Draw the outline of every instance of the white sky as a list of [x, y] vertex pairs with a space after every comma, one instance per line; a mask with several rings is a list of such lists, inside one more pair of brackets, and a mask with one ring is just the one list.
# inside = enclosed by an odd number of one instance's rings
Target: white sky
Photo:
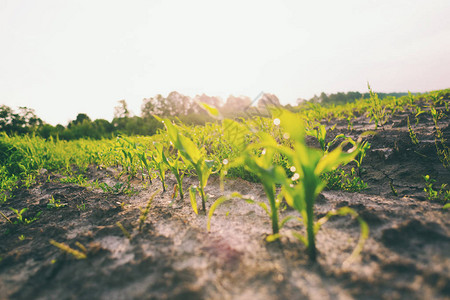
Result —
[[159, 1], [29, 0], [0, 0], [0, 105], [33, 107], [40, 118], [51, 124], [66, 124], [82, 111], [92, 118], [112, 119], [114, 107], [119, 99], [125, 99], [135, 113], [139, 113], [143, 98], [161, 94], [165, 95], [174, 90], [191, 97], [202, 93], [226, 99], [229, 94], [255, 96], [262, 91], [276, 94], [284, 104], [294, 103], [297, 98], [309, 98], [323, 91], [327, 93], [342, 91], [367, 91], [367, 81], [379, 92], [407, 91], [422, 92], [450, 87], [450, 1], [414, 0], [266, 1], [196, 1]]

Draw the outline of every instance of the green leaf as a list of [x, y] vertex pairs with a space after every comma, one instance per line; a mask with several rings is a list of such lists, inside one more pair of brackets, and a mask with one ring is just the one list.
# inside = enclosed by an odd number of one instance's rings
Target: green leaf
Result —
[[280, 229], [289, 221], [293, 219], [298, 219], [298, 217], [292, 216], [288, 216], [284, 218], [280, 223]]
[[299, 116], [299, 115], [286, 110], [282, 110], [277, 116], [278, 117], [280, 121], [280, 125], [289, 136], [289, 137], [298, 142], [302, 142], [304, 139], [305, 132], [304, 127], [304, 122]]
[[247, 146], [246, 139], [250, 132], [249, 128], [238, 122], [228, 119], [222, 120], [222, 125], [223, 137], [226, 142], [230, 144], [235, 148], [239, 150], [243, 150]]
[[316, 234], [322, 225], [326, 223], [332, 216], [341, 216], [350, 215], [357, 219], [360, 225], [360, 237], [358, 242], [350, 257], [345, 260], [344, 264], [350, 263], [362, 250], [366, 240], [367, 240], [369, 233], [369, 228], [367, 223], [360, 217], [356, 211], [348, 207], [342, 207], [338, 209], [328, 212], [327, 215], [318, 220], [314, 225], [314, 230]]
[[199, 101], [198, 100], [198, 105], [202, 108], [211, 116], [216, 119], [220, 119], [222, 118], [220, 113], [217, 108], [214, 107], [203, 102]]
[[338, 147], [331, 152], [325, 155], [319, 162], [316, 168], [314, 173], [318, 176], [322, 174], [333, 170], [340, 165], [344, 164], [344, 165], [353, 160], [355, 156], [359, 153], [359, 149], [351, 149], [351, 152], [342, 151], [342, 147]]
[[252, 199], [244, 197], [244, 196], [237, 192], [234, 192], [229, 195], [225, 196], [223, 196], [217, 199], [210, 208], [208, 216], [207, 226], [207, 230], [210, 231], [210, 222], [215, 210], [217, 209], [217, 207], [226, 201], [230, 200], [234, 198], [238, 198], [245, 201], [250, 204], [255, 204], [261, 207], [269, 216], [271, 215], [266, 203], [258, 201], [256, 201]]
[[[211, 220], [214, 213], [218, 206], [225, 202], [226, 201], [230, 200], [234, 197], [230, 196], [222, 196], [216, 200], [210, 208], [208, 215], [207, 226], [207, 230], [209, 233], [211, 226]], [[239, 194], [238, 194], [239, 196], [241, 195]], [[236, 192], [235, 194], [237, 194]]]
[[202, 156], [200, 151], [194, 143], [194, 142], [186, 137], [178, 133], [177, 140], [175, 144], [175, 147], [180, 151], [181, 155], [194, 165], [198, 163]]
[[251, 199], [247, 199], [241, 198], [244, 200], [248, 203], [251, 204], [255, 204], [259, 206], [270, 216], [271, 216], [271, 214], [268, 208], [266, 203], [258, 201], [255, 201]]
[[306, 237], [296, 232], [291, 232], [293, 236], [300, 240], [307, 248], [308, 246], [308, 241]]
[[267, 242], [273, 242], [281, 238], [281, 234], [277, 233], [278, 234], [272, 234], [267, 236], [266, 239]]
[[189, 191], [190, 197], [190, 199], [191, 205], [196, 215], [197, 214], [198, 216], [198, 212], [196, 198], [197, 188], [195, 187], [190, 187]]

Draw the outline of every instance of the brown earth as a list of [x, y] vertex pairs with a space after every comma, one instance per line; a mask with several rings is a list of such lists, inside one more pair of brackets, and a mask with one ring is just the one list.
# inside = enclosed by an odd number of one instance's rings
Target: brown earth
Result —
[[[399, 115], [370, 139], [372, 146], [364, 162], [363, 177], [370, 189], [359, 193], [324, 191], [316, 201], [316, 211], [319, 218], [333, 208], [349, 206], [357, 211], [370, 225], [370, 235], [360, 256], [350, 264], [342, 265], [355, 246], [359, 236], [359, 224], [349, 217], [336, 217], [325, 224], [317, 236], [318, 263], [309, 263], [304, 245], [292, 236], [291, 231], [305, 231], [301, 224], [291, 221], [283, 228], [281, 241], [268, 244], [265, 240], [271, 229], [270, 220], [261, 208], [239, 200], [229, 201], [219, 207], [213, 217], [211, 232], [206, 232], [206, 215], [194, 215], [188, 199], [171, 205], [171, 192], [156, 194], [142, 232], [137, 231], [140, 210], [160, 187], [158, 181], [145, 188], [137, 179], [134, 185], [141, 193], [132, 196], [111, 194], [95, 189], [56, 182], [60, 175], [50, 174], [51, 182], [46, 181], [48, 174], [43, 174], [38, 185], [28, 190], [18, 190], [10, 201], [0, 206], [0, 210], [14, 221], [14, 215], [7, 207], [21, 208], [30, 207], [25, 216], [31, 217], [42, 210], [38, 220], [28, 225], [12, 225], [1, 219], [0, 227], [0, 299], [368, 299], [450, 299], [450, 212], [442, 209], [442, 203], [426, 200], [423, 176], [428, 174], [437, 180], [436, 186], [450, 182], [450, 173], [436, 157], [432, 121], [424, 115], [415, 129], [420, 141], [418, 146], [412, 144], [405, 121], [406, 115]], [[225, 193], [235, 191], [252, 196], [257, 200], [267, 201], [262, 186], [239, 179], [226, 179]], [[87, 247], [87, 258], [79, 260], [48, 243], [52, 239], [77, 249], [76, 241]], [[100, 170], [90, 167], [88, 174], [89, 181], [114, 182], [115, 169]], [[374, 128], [362, 116], [351, 131], [346, 130], [346, 124], [339, 124], [334, 133], [345, 132], [356, 137], [362, 132]], [[207, 208], [220, 196], [219, 179], [212, 176], [206, 189], [210, 197]], [[56, 209], [46, 209], [51, 196], [67, 206]], [[119, 220], [133, 237], [128, 239], [117, 225]], [[185, 188], [196, 183], [196, 177], [184, 179]], [[176, 182], [170, 175], [167, 183], [171, 188]], [[295, 215], [294, 211], [287, 209], [281, 215]], [[443, 128], [444, 134], [450, 133], [448, 122]], [[391, 184], [398, 193], [392, 191]]]

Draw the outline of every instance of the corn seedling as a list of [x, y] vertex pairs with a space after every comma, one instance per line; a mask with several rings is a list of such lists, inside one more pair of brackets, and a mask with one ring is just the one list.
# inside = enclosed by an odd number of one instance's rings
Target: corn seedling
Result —
[[408, 98], [410, 106], [414, 106], [414, 97], [410, 91], [408, 91]]
[[415, 121], [416, 119], [415, 125], [417, 126], [420, 120], [418, 117], [422, 114], [426, 113], [426, 111], [422, 109], [423, 108], [417, 105], [413, 108], [415, 108]]
[[450, 166], [450, 149], [447, 145], [446, 140], [438, 124], [438, 120], [442, 118], [443, 118], [444, 114], [443, 115], [442, 111], [438, 111], [433, 107], [431, 107], [430, 110], [435, 126], [435, 145], [438, 157], [441, 162], [445, 168], [449, 168]]
[[419, 143], [419, 141], [416, 135], [411, 126], [409, 116], [407, 116], [407, 123], [409, 134], [410, 137], [412, 142], [414, 145], [418, 145]]
[[357, 175], [355, 170], [352, 167], [350, 174], [346, 172], [342, 169], [333, 170], [329, 172], [323, 173], [320, 177], [326, 184], [326, 188], [330, 190], [341, 190], [351, 192], [359, 192], [368, 188], [368, 185]]
[[85, 185], [87, 181], [86, 177], [85, 177], [81, 174], [77, 176], [70, 176], [63, 178], [62, 177], [59, 181], [62, 183], [70, 183], [77, 184], [81, 186], [83, 186]]
[[86, 206], [85, 203], [83, 203], [79, 205], [76, 205], [77, 209], [81, 211], [85, 211], [86, 210]]
[[206, 195], [204, 190], [210, 175], [220, 170], [213, 171], [215, 163], [213, 160], [208, 160], [203, 152], [195, 145], [193, 141], [181, 134], [178, 127], [170, 122], [167, 118], [163, 120], [158, 118], [159, 120], [163, 121], [166, 128], [168, 136], [173, 145], [179, 152], [184, 161], [185, 161], [193, 167], [198, 177], [199, 183], [198, 187], [194, 186], [190, 187], [189, 191], [192, 207], [195, 213], [198, 213], [196, 202], [196, 193], [200, 194], [202, 201], [202, 211], [206, 213]]
[[393, 180], [391, 179], [389, 179], [390, 186], [391, 192], [392, 192], [394, 196], [398, 197], [398, 193], [393, 183]]
[[136, 177], [137, 172], [137, 160], [135, 154], [137, 150], [137, 144], [129, 139], [122, 136], [117, 138], [119, 144], [118, 148], [122, 154], [122, 164], [123, 170], [118, 177], [119, 177], [124, 173], [129, 173], [129, 179]]
[[38, 212], [33, 218], [29, 219], [24, 217], [24, 213], [28, 210], [28, 208], [24, 208], [19, 211], [18, 209], [15, 209], [11, 207], [8, 207], [16, 214], [16, 219], [18, 220], [12, 223], [17, 224], [22, 224], [26, 225], [30, 224], [38, 219], [38, 218], [42, 212]]
[[[260, 180], [269, 202], [269, 207], [263, 202], [255, 202], [251, 199], [244, 198], [238, 194], [234, 194], [231, 196], [243, 199], [250, 203], [254, 203], [262, 207], [269, 216], [272, 224], [272, 236], [278, 236], [280, 227], [278, 215], [279, 207], [281, 202], [276, 193], [276, 185], [286, 181], [286, 173], [282, 167], [273, 164], [273, 158], [276, 152], [276, 148], [277, 142], [272, 136], [264, 132], [257, 132], [261, 143], [249, 145], [240, 158], [231, 164], [231, 166], [242, 164], [246, 167], [245, 168], [255, 174]], [[226, 196], [218, 199], [211, 208], [210, 217], [212, 217], [212, 214], [217, 206], [228, 199]]]
[[117, 221], [119, 222], [116, 222], [116, 224], [121, 230], [124, 235], [130, 240], [132, 239], [130, 238], [132, 238], [130, 234], [121, 223], [122, 222]]
[[[327, 143], [326, 142], [327, 130], [325, 126], [321, 124], [316, 124], [318, 125], [314, 126], [315, 129], [306, 130], [306, 134], [315, 137], [319, 142], [321, 148], [324, 153], [324, 154], [328, 152], [330, 148], [338, 139], [342, 138], [346, 138], [344, 134], [340, 134], [336, 136], [333, 140]], [[335, 125], [330, 128], [331, 131], [335, 129], [336, 125]]]
[[34, 174], [27, 174], [23, 180], [22, 185], [24, 187], [28, 189], [36, 183], [36, 178]]
[[174, 159], [167, 158], [163, 151], [162, 153], [162, 157], [163, 161], [170, 170], [175, 177], [177, 182], [177, 184], [174, 188], [174, 193], [172, 198], [175, 199], [177, 192], [179, 192], [181, 200], [182, 199], [184, 198], [183, 186], [182, 183], [184, 175], [183, 168], [184, 170], [184, 166], [181, 160], [181, 156], [178, 151], [177, 155], [178, 156]]
[[152, 183], [152, 169], [148, 159], [147, 154], [144, 150], [141, 150], [141, 151], [137, 153], [137, 155], [141, 163], [142, 174], [142, 178], [144, 181], [144, 171], [146, 171], [148, 175], [149, 182]]
[[[360, 222], [361, 230], [361, 235], [360, 240], [351, 257], [353, 257], [361, 251], [363, 244], [368, 235], [368, 225], [359, 217], [355, 211], [347, 207], [343, 207], [337, 210], [330, 211], [326, 216], [314, 223], [314, 203], [316, 198], [325, 186], [325, 183], [319, 178], [322, 174], [333, 170], [340, 165], [345, 164], [353, 160], [355, 156], [359, 153], [360, 143], [356, 144], [355, 147], [348, 152], [343, 151], [344, 143], [332, 151], [324, 155], [322, 151], [307, 147], [304, 140], [305, 133], [302, 124], [296, 115], [287, 111], [283, 111], [279, 117], [279, 121], [280, 125], [293, 141], [293, 149], [282, 146], [277, 148], [284, 153], [292, 163], [293, 168], [295, 172], [291, 182], [287, 181], [283, 182], [282, 191], [287, 203], [299, 212], [306, 227], [307, 235], [306, 237], [297, 233], [296, 235], [307, 247], [310, 260], [315, 261], [317, 253], [316, 254], [315, 236], [322, 225], [332, 216], [349, 214], [356, 218]], [[298, 179], [298, 184], [293, 183]]]
[[355, 118], [353, 114], [353, 112], [350, 112], [348, 116], [345, 117], [347, 118], [345, 118], [347, 122], [347, 129], [349, 130], [353, 130], [353, 119]]
[[427, 195], [427, 199], [431, 201], [441, 201], [445, 203], [449, 201], [450, 201], [450, 190], [446, 190], [447, 184], [442, 184], [440, 188], [438, 190], [433, 187], [434, 183], [435, 184], [436, 180], [432, 179], [431, 179], [429, 175], [428, 175], [423, 176], [423, 177], [425, 181], [425, 186], [424, 191]]
[[166, 165], [164, 161], [164, 152], [163, 145], [155, 142], [154, 145], [155, 149], [151, 157], [152, 161], [158, 172], [159, 177], [161, 181], [163, 192], [167, 191], [166, 190], [165, 179], [165, 174], [167, 166]]
[[47, 204], [47, 209], [60, 208], [66, 206], [68, 205], [66, 204], [61, 204], [59, 199], [55, 199], [53, 195], [52, 195]]
[[[259, 178], [269, 202], [269, 207], [267, 208], [264, 203], [256, 203], [264, 209], [271, 219], [272, 227], [272, 236], [269, 236], [269, 240], [277, 238], [279, 234], [280, 225], [278, 216], [281, 200], [276, 191], [276, 186], [285, 183], [287, 180], [287, 176], [284, 168], [273, 163], [274, 157], [277, 154], [286, 154], [280, 152], [278, 142], [268, 133], [261, 131], [257, 133], [259, 139], [259, 143], [249, 145], [242, 155], [240, 159], [247, 170], [253, 173]], [[271, 122], [277, 127], [279, 127], [280, 119], [276, 118]], [[285, 140], [289, 139], [289, 135], [282, 135]], [[239, 163], [238, 159], [234, 164]]]
[[156, 195], [157, 194], [161, 192], [161, 190], [157, 190], [159, 191], [154, 192], [150, 197], [145, 208], [143, 209], [141, 209], [141, 214], [139, 218], [139, 223], [138, 228], [139, 232], [141, 232], [146, 219], [150, 210], [151, 205], [153, 200]]
[[[265, 239], [269, 242], [276, 240], [280, 237], [279, 230], [284, 226], [286, 222], [294, 218], [295, 217], [290, 216], [286, 217], [280, 222], [278, 222], [278, 209], [281, 203], [280, 198], [281, 194], [274, 200], [276, 207], [276, 213], [275, 217], [272, 210], [268, 208], [267, 203], [259, 201], [255, 201], [252, 197], [245, 196], [237, 192], [234, 192], [229, 195], [222, 196], [217, 199], [213, 204], [210, 209], [208, 215], [207, 226], [207, 230], [210, 231], [211, 229], [211, 220], [214, 213], [217, 208], [222, 204], [227, 201], [237, 198], [245, 201], [250, 204], [254, 204], [260, 206], [266, 213], [272, 221], [272, 234]], [[228, 210], [228, 212], [226, 212], [226, 216], [230, 215]]]
[[[364, 159], [367, 153], [367, 150], [369, 150], [371, 146], [371, 145], [369, 142], [365, 141], [361, 143], [358, 148], [359, 150], [356, 155], [355, 159], [352, 160], [356, 163], [358, 172], [358, 175], [360, 178], [363, 170], [362, 167], [363, 158]], [[350, 142], [355, 146], [356, 146], [355, 142], [351, 140]]]
[[127, 188], [127, 186], [122, 182], [118, 182], [115, 184], [110, 186], [105, 182], [97, 184], [99, 188], [101, 188], [104, 193], [119, 194], [125, 192], [125, 191]]
[[72, 248], [66, 244], [64, 243], [60, 243], [53, 240], [50, 240], [50, 244], [51, 244], [58, 248], [64, 252], [69, 254], [73, 256], [78, 260], [87, 258], [86, 251], [85, 247], [83, 246], [84, 251], [82, 252]]
[[382, 106], [381, 101], [376, 93], [373, 92], [368, 82], [368, 87], [370, 94], [370, 102], [371, 106], [369, 107], [368, 116], [370, 120], [375, 122], [375, 129], [378, 129], [378, 126], [380, 126], [384, 129], [384, 125], [387, 120], [386, 107]]

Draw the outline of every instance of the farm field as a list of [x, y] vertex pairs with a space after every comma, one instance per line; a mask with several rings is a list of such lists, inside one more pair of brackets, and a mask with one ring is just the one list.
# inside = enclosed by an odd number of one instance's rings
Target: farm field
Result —
[[[222, 119], [204, 126], [189, 126], [163, 119], [165, 129], [150, 137], [120, 137], [116, 139], [64, 141], [28, 136], [19, 137], [3, 135], [0, 139], [0, 299], [316, 299], [448, 299], [450, 295], [450, 185], [450, 108], [450, 90], [380, 100], [373, 92], [371, 98], [340, 106], [324, 107], [312, 103], [293, 110], [270, 108], [270, 116], [236, 120]], [[211, 115], [220, 119], [216, 109], [204, 105]]]

